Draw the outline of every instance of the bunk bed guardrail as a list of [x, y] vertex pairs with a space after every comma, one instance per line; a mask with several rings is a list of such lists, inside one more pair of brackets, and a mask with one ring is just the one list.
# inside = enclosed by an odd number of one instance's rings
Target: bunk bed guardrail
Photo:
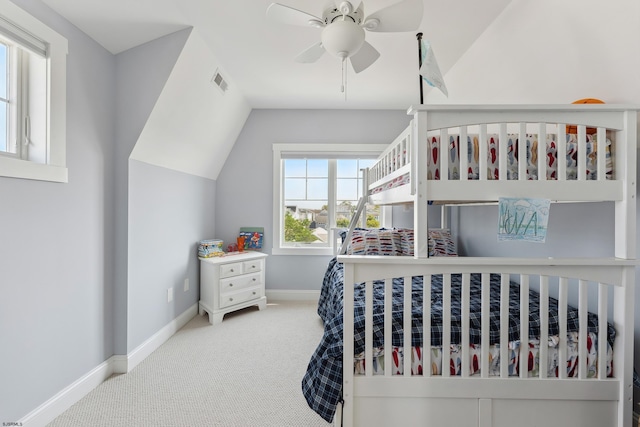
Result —
[[[632, 410], [634, 296], [636, 257], [636, 163], [638, 106], [573, 105], [527, 105], [427, 106], [411, 107], [407, 112], [412, 116], [411, 123], [386, 149], [369, 171], [367, 202], [379, 205], [412, 204], [414, 210], [415, 256], [338, 255], [338, 262], [344, 266], [342, 391], [344, 400], [339, 419], [345, 426], [366, 425], [399, 416], [410, 425], [424, 425], [426, 420], [444, 425], [509, 426], [518, 420], [543, 416], [570, 426], [630, 425]], [[354, 375], [354, 284], [363, 282], [368, 294], [373, 289], [372, 281], [405, 278], [443, 276], [446, 290], [452, 274], [461, 274], [465, 282], [469, 274], [512, 276], [517, 276], [523, 297], [519, 327], [526, 342], [529, 327], [528, 292], [530, 277], [540, 282], [541, 301], [547, 299], [550, 289], [555, 289], [566, 311], [568, 289], [575, 284], [579, 317], [579, 377], [567, 379], [560, 368], [558, 378], [528, 377], [526, 346], [522, 346], [518, 379], [506, 376], [502, 364], [498, 377], [488, 377], [486, 335], [488, 295], [482, 294], [482, 368], [478, 377], [463, 373], [457, 378], [450, 377], [444, 365], [441, 376], [411, 375], [411, 360], [404, 359], [404, 375], [391, 375], [385, 366], [385, 375]], [[428, 258], [427, 236], [427, 203], [495, 202], [502, 197], [543, 198], [561, 202], [615, 202], [614, 253], [612, 258]], [[591, 301], [588, 283], [595, 283], [597, 317], [611, 320], [617, 335], [613, 346], [613, 376], [608, 378], [601, 369], [593, 380], [585, 378], [585, 323]], [[370, 297], [365, 297], [365, 367], [373, 366], [372, 329], [374, 308]], [[410, 342], [412, 312], [404, 312], [404, 342]], [[450, 325], [444, 316], [443, 352], [448, 353]], [[539, 311], [543, 330], [548, 321], [545, 302]], [[604, 362], [605, 345], [598, 345], [599, 364]], [[412, 307], [411, 292], [405, 292], [404, 307]], [[463, 285], [462, 305], [468, 304], [467, 285]], [[463, 367], [471, 357], [462, 345]], [[563, 328], [560, 334], [562, 354], [566, 345]], [[567, 125], [576, 126], [576, 135], [567, 133]], [[444, 301], [445, 311], [451, 311], [451, 301]], [[561, 312], [561, 324], [565, 323], [566, 312]], [[500, 306], [503, 316], [510, 308]], [[424, 305], [425, 313], [430, 313], [430, 306]], [[598, 334], [604, 334], [603, 321]], [[548, 285], [549, 278], [559, 285]], [[349, 241], [345, 239], [341, 255]], [[385, 365], [391, 354], [385, 353]]]

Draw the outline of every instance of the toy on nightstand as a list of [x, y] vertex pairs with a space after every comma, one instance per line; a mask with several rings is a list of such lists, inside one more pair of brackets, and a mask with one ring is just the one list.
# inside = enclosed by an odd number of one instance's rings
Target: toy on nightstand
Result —
[[239, 236], [244, 238], [244, 249], [248, 250], [252, 250], [261, 249], [263, 245], [264, 228], [260, 227], [241, 227], [240, 230]]
[[211, 239], [207, 240], [203, 240], [199, 242], [198, 251], [198, 256], [202, 258], [206, 258], [218, 256], [224, 256], [223, 245], [223, 241], [216, 239]]

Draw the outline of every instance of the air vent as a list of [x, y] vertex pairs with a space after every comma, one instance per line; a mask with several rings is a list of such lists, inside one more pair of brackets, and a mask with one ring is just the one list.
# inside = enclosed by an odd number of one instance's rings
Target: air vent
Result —
[[228, 85], [226, 81], [223, 76], [222, 76], [218, 70], [217, 69], [211, 81], [211, 82], [219, 88], [223, 93], [227, 91], [228, 87]]

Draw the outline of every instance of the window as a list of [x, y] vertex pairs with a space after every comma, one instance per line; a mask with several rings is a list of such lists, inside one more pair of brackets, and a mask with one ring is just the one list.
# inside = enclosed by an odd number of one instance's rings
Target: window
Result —
[[9, 89], [13, 86], [9, 81], [11, 74], [9, 69], [11, 62], [9, 57], [10, 53], [10, 45], [0, 40], [0, 153], [8, 153], [12, 152], [10, 141], [14, 138], [10, 133], [12, 131], [11, 126], [6, 126], [13, 121], [10, 117], [12, 103], [9, 98], [11, 94]]
[[[344, 145], [290, 144], [274, 144], [274, 241], [273, 254], [302, 254], [325, 255], [333, 254], [336, 243], [335, 228], [347, 228], [357, 205], [358, 201], [363, 192], [363, 182], [361, 169], [371, 166], [385, 145], [356, 144]], [[380, 207], [368, 206], [366, 214], [367, 226], [378, 227], [382, 221]]]
[[66, 69], [67, 40], [8, 0], [0, 0], [0, 176], [60, 182], [67, 182], [66, 155]]

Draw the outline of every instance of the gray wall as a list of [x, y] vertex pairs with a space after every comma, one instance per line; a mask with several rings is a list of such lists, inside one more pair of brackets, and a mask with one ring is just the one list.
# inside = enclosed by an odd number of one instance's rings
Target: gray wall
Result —
[[[234, 241], [241, 226], [257, 226], [265, 228], [265, 246], [262, 252], [271, 253], [273, 241], [273, 212], [272, 167], [273, 159], [272, 144], [277, 143], [390, 143], [408, 124], [410, 119], [404, 111], [344, 110], [253, 110], [244, 127], [217, 180], [216, 207], [216, 238], [224, 240], [225, 245]], [[267, 258], [266, 289], [319, 290], [330, 256], [290, 256], [278, 255]]]
[[116, 337], [114, 350], [116, 354], [126, 354], [132, 350], [127, 341], [128, 319], [132, 313], [128, 308], [128, 271], [129, 265], [128, 254], [129, 214], [128, 210], [129, 196], [129, 157], [161, 92], [186, 41], [190, 30], [183, 30], [118, 54], [115, 58], [116, 70], [115, 78], [116, 106], [116, 159], [114, 176], [116, 193], [115, 215], [116, 233], [116, 272], [114, 316]]
[[[214, 234], [214, 219], [215, 181], [151, 165], [130, 159], [129, 180], [129, 257], [128, 280], [128, 347], [130, 352], [199, 300], [199, 266], [197, 256], [197, 242]], [[173, 286], [173, 301], [168, 303], [166, 290]], [[184, 280], [189, 278], [189, 291], [183, 291]]]
[[458, 250], [461, 255], [472, 256], [492, 256], [503, 257], [507, 256], [540, 257], [614, 257], [614, 244], [613, 240], [614, 226], [612, 219], [614, 215], [614, 203], [574, 203], [570, 204], [551, 204], [546, 242], [542, 243], [525, 242], [519, 241], [497, 242], [498, 216], [498, 206], [472, 206], [452, 208], [451, 225], [453, 235], [458, 237]]
[[[185, 30], [115, 56], [108, 52], [38, 0], [12, 0], [18, 5], [66, 37], [69, 43], [67, 66], [67, 158], [69, 184], [62, 184], [0, 177], [0, 281], [0, 420], [6, 422], [20, 420], [114, 355], [124, 355], [159, 331], [198, 299], [198, 274], [194, 242], [214, 233], [213, 207], [216, 182], [137, 162], [129, 163], [129, 155], [168, 77], [189, 33]], [[166, 288], [177, 282], [178, 286], [171, 304], [167, 303]], [[190, 278], [190, 291], [182, 292], [184, 278]]]
[[13, 0], [19, 5], [66, 37], [69, 42], [67, 89], [67, 163], [70, 181], [66, 184], [5, 178], [0, 178], [0, 317], [0, 420], [5, 422], [18, 420], [104, 361], [113, 354], [114, 333], [113, 326], [114, 236], [114, 177], [115, 65], [113, 56], [38, 1]]

